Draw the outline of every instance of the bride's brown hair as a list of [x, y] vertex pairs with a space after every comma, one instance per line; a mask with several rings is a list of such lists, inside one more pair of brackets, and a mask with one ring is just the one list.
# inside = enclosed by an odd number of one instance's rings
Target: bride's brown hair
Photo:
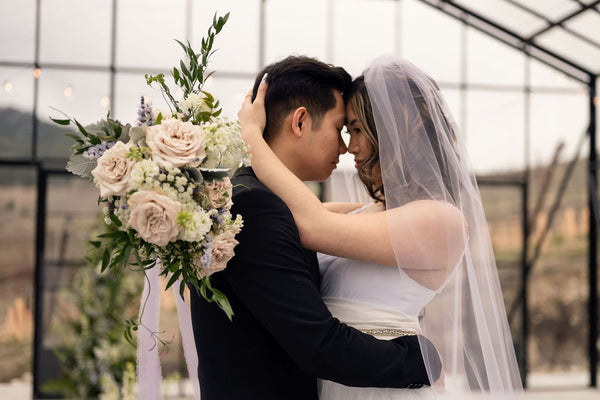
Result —
[[343, 96], [345, 104], [350, 105], [355, 113], [360, 124], [362, 133], [371, 145], [372, 151], [363, 161], [358, 169], [358, 176], [365, 186], [370, 196], [374, 199], [378, 201], [384, 202], [384, 190], [380, 170], [375, 168], [379, 165], [379, 145], [373, 116], [373, 112], [364, 81], [364, 76], [361, 75], [354, 80], [347, 91], [343, 92]]
[[[365, 186], [370, 196], [377, 201], [385, 202], [385, 195], [382, 177], [386, 172], [380, 164], [379, 143], [372, 107], [364, 80], [365, 76], [361, 75], [354, 80], [347, 91], [343, 93], [344, 103], [351, 106], [361, 126], [362, 133], [371, 145], [372, 151], [358, 168], [358, 176]], [[443, 181], [450, 196], [454, 196], [445, 162], [446, 157], [442, 155], [431, 114], [422, 94], [413, 80], [401, 74], [397, 79], [406, 79], [412, 96], [421, 118], [417, 119], [404, 118], [404, 121], [420, 121], [412, 125], [403, 128], [416, 135], [421, 130], [425, 131], [432, 147], [441, 172]], [[419, 185], [414, 182], [406, 182], [406, 190], [412, 192], [410, 199], [428, 198]], [[444, 118], [443, 123], [447, 125], [451, 143], [456, 143], [456, 138], [454, 130], [450, 128], [448, 121]], [[408, 113], [406, 107], [401, 104], [396, 104], [398, 113]], [[406, 152], [412, 151], [409, 147]]]

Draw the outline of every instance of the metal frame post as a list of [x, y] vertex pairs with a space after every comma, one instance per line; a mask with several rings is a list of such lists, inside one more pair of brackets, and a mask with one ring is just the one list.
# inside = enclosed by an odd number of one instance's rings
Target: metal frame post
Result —
[[597, 196], [598, 190], [597, 167], [596, 134], [596, 103], [598, 100], [596, 96], [596, 76], [590, 76], [589, 95], [589, 111], [590, 115], [589, 132], [590, 146], [589, 150], [588, 191], [589, 223], [589, 260], [588, 258], [589, 284], [588, 317], [589, 327], [588, 350], [589, 354], [590, 384], [591, 387], [597, 387], [597, 374], [598, 352], [597, 346], [598, 332], [598, 286], [597, 263], [597, 221], [598, 207]]

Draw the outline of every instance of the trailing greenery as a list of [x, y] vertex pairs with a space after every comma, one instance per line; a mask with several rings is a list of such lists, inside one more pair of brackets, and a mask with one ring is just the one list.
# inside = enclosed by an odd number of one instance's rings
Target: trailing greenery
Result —
[[44, 385], [44, 391], [57, 392], [67, 398], [78, 399], [135, 399], [135, 369], [136, 351], [123, 337], [123, 316], [137, 311], [129, 306], [136, 303], [141, 289], [139, 278], [129, 271], [117, 274], [104, 274], [100, 272], [102, 251], [94, 246], [90, 246], [87, 262], [80, 270], [74, 280], [65, 300], [77, 308], [77, 315], [67, 319], [63, 326], [56, 328], [62, 330], [64, 342], [55, 352], [62, 368], [60, 378]]

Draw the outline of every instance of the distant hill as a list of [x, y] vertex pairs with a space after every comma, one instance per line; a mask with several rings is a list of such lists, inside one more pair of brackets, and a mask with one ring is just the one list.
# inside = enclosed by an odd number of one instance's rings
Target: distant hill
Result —
[[[0, 108], [0, 160], [31, 160], [31, 154], [33, 123], [32, 115], [12, 108]], [[38, 136], [36, 151], [38, 158], [42, 160], [52, 160], [52, 166], [62, 168], [68, 160], [69, 149], [73, 141], [65, 135], [70, 129], [53, 123], [49, 121], [38, 121]], [[35, 179], [35, 171], [27, 167], [1, 166], [0, 171], [0, 185], [19, 183], [24, 184], [33, 184]]]
[[[12, 108], [0, 108], [0, 159], [28, 159], [31, 155], [31, 146], [32, 140], [33, 122], [31, 113], [22, 112]], [[41, 158], [67, 158], [68, 150], [72, 143], [72, 140], [64, 135], [70, 129], [55, 124], [49, 121], [38, 121], [38, 130], [37, 155]]]

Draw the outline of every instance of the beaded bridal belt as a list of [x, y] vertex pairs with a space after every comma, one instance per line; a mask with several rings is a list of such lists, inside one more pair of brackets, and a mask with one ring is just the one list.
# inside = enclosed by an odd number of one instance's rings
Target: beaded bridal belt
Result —
[[323, 299], [333, 316], [337, 318], [341, 321], [365, 333], [376, 337], [387, 338], [415, 335], [420, 332], [420, 327], [418, 323], [417, 317], [412, 317], [399, 311], [381, 307], [376, 305], [345, 299], [330, 297], [324, 297]]
[[360, 329], [361, 332], [374, 336], [389, 337], [397, 337], [417, 335], [417, 332], [413, 330], [393, 329], [380, 329], [375, 328], [371, 329]]

